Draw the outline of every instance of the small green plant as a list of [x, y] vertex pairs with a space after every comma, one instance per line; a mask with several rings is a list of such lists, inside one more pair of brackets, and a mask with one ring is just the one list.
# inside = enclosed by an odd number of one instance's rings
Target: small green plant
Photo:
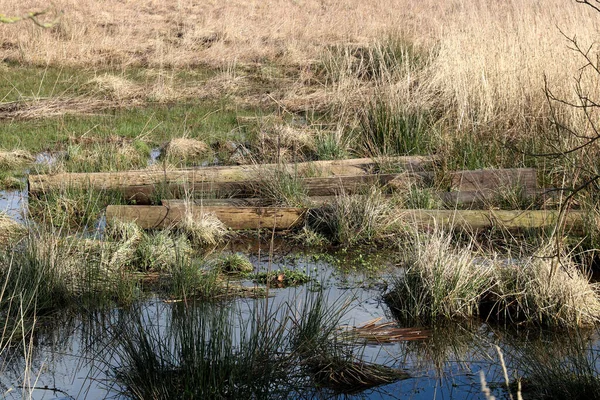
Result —
[[314, 279], [302, 271], [285, 268], [267, 272], [260, 272], [250, 275], [249, 278], [258, 283], [271, 285], [272, 286], [282, 287], [297, 286], [310, 282]]
[[222, 256], [215, 260], [214, 268], [221, 272], [230, 274], [249, 273], [254, 271], [254, 267], [248, 257], [242, 254], [238, 253]]

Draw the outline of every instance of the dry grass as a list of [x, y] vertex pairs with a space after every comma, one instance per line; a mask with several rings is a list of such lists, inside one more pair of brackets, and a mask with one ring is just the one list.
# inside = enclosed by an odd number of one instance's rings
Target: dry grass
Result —
[[32, 164], [35, 160], [35, 158], [32, 154], [27, 151], [22, 150], [2, 151], [0, 149], [0, 169], [7, 170], [24, 167], [24, 166]]
[[547, 326], [572, 327], [592, 326], [600, 321], [600, 285], [596, 283], [590, 283], [590, 279], [568, 255], [563, 255], [559, 258], [553, 256], [552, 246], [541, 247], [537, 253], [518, 264], [502, 266], [496, 269], [498, 285], [492, 290], [499, 298], [502, 305], [499, 309], [506, 313], [505, 317], [519, 320], [523, 319]]
[[[58, 117], [69, 114], [88, 114], [109, 108], [116, 108], [124, 105], [117, 101], [105, 99], [95, 99], [87, 97], [81, 97], [79, 98], [48, 98], [32, 99], [27, 101], [23, 101], [4, 103], [0, 103], [0, 120], [11, 120], [36, 119], [54, 117]], [[129, 103], [130, 106], [135, 104]]]
[[207, 159], [205, 158], [210, 154], [211, 150], [209, 146], [204, 142], [196, 139], [181, 137], [183, 138], [175, 138], [164, 144], [161, 150], [161, 155], [172, 162], [190, 161]]
[[13, 219], [3, 212], [0, 212], [0, 245], [2, 246], [7, 245], [19, 240], [25, 236], [27, 232], [25, 226], [19, 223]]
[[228, 229], [213, 213], [203, 213], [200, 215], [193, 215], [190, 209], [178, 225], [178, 228], [187, 235], [193, 245], [204, 247], [205, 246], [213, 246], [223, 241], [228, 234]]
[[[520, 0], [503, 2], [423, 1], [394, 0], [390, 1], [274, 1], [184, 2], [172, 3], [149, 0], [111, 4], [109, 11], [101, 2], [61, 0], [54, 3], [55, 8], [64, 12], [60, 24], [45, 31], [32, 24], [2, 25], [0, 31], [4, 59], [33, 64], [88, 67], [110, 66], [125, 69], [136, 65], [158, 70], [149, 96], [159, 100], [176, 97], [183, 89], [173, 85], [173, 75], [168, 69], [209, 65], [221, 71], [217, 78], [208, 82], [205, 88], [210, 92], [243, 93], [252, 74], [267, 82], [278, 80], [285, 85], [271, 95], [242, 101], [281, 105], [285, 110], [335, 110], [348, 125], [354, 122], [356, 108], [375, 95], [391, 96], [411, 110], [434, 110], [442, 112], [442, 120], [451, 125], [446, 140], [450, 141], [454, 132], [474, 132], [485, 136], [502, 131], [501, 140], [528, 137], [545, 126], [548, 109], [542, 89], [545, 75], [556, 93], [573, 99], [573, 77], [584, 63], [567, 48], [567, 42], [559, 30], [581, 39], [584, 48], [596, 38], [598, 29], [597, 17], [590, 8], [571, 2], [551, 0], [542, 4]], [[99, 76], [95, 83], [112, 99], [130, 98], [136, 91], [129, 83], [115, 77]], [[47, 8], [47, 3], [40, 0], [12, 1], [0, 0], [0, 8], [8, 15], [22, 15], [27, 11]], [[55, 113], [91, 108], [88, 104], [44, 104], [46, 114], [53, 109]], [[398, 48], [395, 63], [386, 63], [390, 44]], [[39, 114], [41, 110], [35, 108], [14, 114], [23, 117]], [[276, 68], [268, 68], [271, 63], [294, 72], [291, 79]], [[584, 85], [598, 95], [597, 86], [586, 76]], [[573, 115], [566, 116], [586, 129], [585, 122]]]
[[142, 88], [138, 85], [123, 77], [110, 74], [104, 74], [91, 79], [86, 85], [89, 91], [97, 95], [100, 95], [112, 100], [121, 101], [134, 99], [140, 97], [143, 93]]

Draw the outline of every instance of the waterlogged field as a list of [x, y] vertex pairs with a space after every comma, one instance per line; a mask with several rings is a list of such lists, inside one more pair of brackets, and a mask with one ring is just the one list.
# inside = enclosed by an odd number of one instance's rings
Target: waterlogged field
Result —
[[[399, 326], [381, 299], [381, 285], [400, 272], [394, 268], [380, 268], [376, 279], [370, 274], [341, 271], [339, 265], [320, 260], [328, 257], [292, 253], [276, 259], [249, 257], [257, 271], [291, 269], [307, 274], [312, 282], [297, 287], [271, 288], [268, 298], [242, 299], [220, 302], [170, 302], [153, 296], [130, 307], [41, 319], [32, 339], [32, 348], [27, 360], [18, 351], [8, 350], [4, 360], [10, 363], [1, 381], [8, 398], [32, 397], [39, 398], [171, 397], [188, 396], [247, 396], [251, 393], [277, 398], [306, 398], [429, 399], [433, 398], [472, 399], [482, 398], [481, 373], [494, 394], [501, 397], [517, 391], [519, 381], [525, 395], [535, 391], [537, 374], [544, 374], [545, 379], [556, 379], [561, 373], [570, 373], [570, 384], [581, 385], [581, 380], [598, 378], [584, 374], [597, 369], [599, 345], [596, 330], [586, 330], [567, 336], [558, 332], [522, 330], [475, 321], [453, 322], [426, 327], [407, 326], [417, 330], [400, 340], [391, 329], [378, 333], [371, 331], [353, 332], [352, 328], [363, 326], [377, 317], [377, 323]], [[320, 356], [331, 357], [326, 361], [337, 365], [322, 365], [328, 374], [313, 375], [310, 364], [319, 362], [296, 342], [305, 315], [310, 315], [323, 334], [333, 334], [332, 343], [319, 343]], [[193, 386], [207, 381], [220, 382], [219, 388], [198, 388]], [[370, 377], [366, 366], [382, 367], [375, 377]], [[501, 362], [509, 373], [507, 386]], [[208, 371], [194, 370], [202, 367], [212, 369], [208, 378]], [[245, 279], [244, 284], [253, 287], [255, 283]], [[208, 365], [195, 357], [207, 357]], [[354, 379], [363, 370], [362, 381]], [[220, 343], [211, 343], [216, 335]], [[259, 350], [260, 354], [247, 353]]]
[[599, 192], [597, 21], [600, 15], [588, 2], [478, 1], [298, 1], [158, 2], [151, 0], [106, 5], [91, 1], [22, 2], [0, 1], [0, 394], [8, 398], [138, 398], [203, 398], [568, 399], [600, 398], [600, 290], [598, 282]]

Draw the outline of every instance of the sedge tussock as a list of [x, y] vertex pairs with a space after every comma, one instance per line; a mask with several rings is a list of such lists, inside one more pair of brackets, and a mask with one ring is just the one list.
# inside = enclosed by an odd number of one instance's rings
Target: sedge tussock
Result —
[[510, 318], [535, 322], [541, 325], [563, 327], [575, 327], [592, 326], [600, 321], [600, 284], [590, 282], [590, 277], [582, 272], [580, 268], [569, 255], [562, 254], [560, 258], [556, 257], [551, 246], [544, 246], [532, 256], [525, 259], [523, 263], [508, 265], [497, 269], [497, 284], [493, 292], [499, 297], [500, 306], [499, 313], [504, 309]]
[[203, 247], [206, 246], [213, 246], [223, 241], [228, 234], [228, 230], [225, 224], [218, 219], [213, 213], [202, 213], [199, 215], [194, 215], [188, 211], [184, 217], [178, 225], [178, 228], [189, 237], [190, 241], [195, 245]]
[[141, 95], [142, 91], [137, 85], [123, 77], [110, 74], [103, 74], [88, 81], [86, 85], [90, 87], [92, 92], [102, 95], [110, 99], [121, 101], [136, 98]]
[[0, 245], [6, 245], [17, 241], [26, 235], [27, 231], [25, 226], [19, 223], [10, 217], [4, 212], [0, 212]]
[[4, 170], [8, 170], [23, 167], [32, 163], [35, 161], [35, 157], [30, 153], [28, 151], [15, 149], [17, 150], [7, 151], [0, 150], [0, 169]]
[[184, 138], [175, 138], [164, 144], [162, 147], [161, 153], [166, 159], [174, 161], [178, 160], [189, 160], [191, 161], [206, 158], [210, 151], [210, 147], [205, 142], [195, 139], [182, 137]]

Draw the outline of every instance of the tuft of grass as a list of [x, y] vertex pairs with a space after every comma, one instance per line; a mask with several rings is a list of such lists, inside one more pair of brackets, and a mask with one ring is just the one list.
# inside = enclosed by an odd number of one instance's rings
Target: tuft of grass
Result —
[[425, 113], [414, 110], [405, 110], [400, 106], [392, 104], [393, 100], [385, 100], [378, 97], [365, 107], [360, 116], [361, 135], [359, 140], [370, 156], [415, 155], [429, 154], [433, 146], [432, 129], [430, 119]]
[[334, 131], [329, 131], [319, 132], [315, 138], [315, 151], [316, 155], [319, 160], [333, 160], [349, 158], [350, 150], [350, 140], [347, 134], [346, 136], [342, 130], [338, 130]]
[[361, 243], [383, 242], [387, 238], [394, 226], [394, 220], [391, 214], [393, 208], [391, 203], [384, 196], [380, 189], [373, 187], [368, 193], [360, 195], [349, 195], [343, 194], [336, 196], [335, 201], [319, 209], [311, 210], [308, 220], [309, 228], [330, 238], [333, 243], [349, 246]]
[[23, 168], [30, 165], [35, 161], [35, 158], [29, 151], [16, 149], [15, 150], [9, 151], [0, 150], [0, 170], [6, 171]]
[[205, 142], [195, 139], [182, 137], [184, 138], [174, 138], [162, 145], [161, 152], [161, 158], [174, 165], [182, 167], [192, 165], [207, 161], [212, 152], [211, 148]]
[[29, 210], [30, 214], [35, 220], [57, 228], [82, 229], [86, 229], [93, 228], [97, 224], [102, 213], [107, 205], [112, 204], [125, 204], [125, 201], [121, 193], [112, 191], [98, 190], [97, 189], [89, 190], [74, 188], [66, 188], [58, 191], [52, 191], [40, 194], [29, 199]]
[[191, 211], [188, 211], [177, 227], [182, 233], [186, 234], [193, 245], [202, 247], [209, 246], [213, 246], [223, 241], [229, 233], [227, 228], [214, 214], [208, 213], [202, 213], [200, 216], [192, 215]]
[[254, 267], [248, 257], [240, 253], [235, 253], [223, 256], [222, 256], [215, 260], [214, 266], [218, 271], [229, 274], [250, 273], [254, 271]]
[[600, 286], [596, 283], [591, 283], [588, 276], [581, 272], [581, 268], [567, 255], [562, 254], [560, 258], [555, 257], [550, 246], [541, 247], [533, 256], [519, 255], [502, 258], [496, 253], [485, 255], [475, 250], [473, 238], [466, 246], [459, 247], [451, 245], [451, 236], [436, 230], [432, 235], [416, 236], [405, 257], [406, 269], [395, 281], [392, 290], [384, 297], [399, 318], [430, 321], [438, 319], [469, 318], [480, 316], [484, 318], [550, 327], [574, 328], [595, 325], [600, 319]]
[[151, 232], [143, 236], [137, 248], [137, 257], [140, 270], [145, 271], [172, 272], [176, 264], [179, 257], [190, 257], [193, 252], [191, 244], [185, 235], [174, 235], [169, 231], [164, 230]]
[[408, 251], [406, 259], [406, 268], [403, 274], [394, 281], [393, 288], [385, 297], [387, 303], [401, 319], [430, 321], [440, 318], [469, 318], [479, 315], [479, 305], [493, 284], [493, 274], [490, 266], [484, 265], [472, 245], [462, 248], [456, 248], [451, 243], [451, 236], [438, 231], [430, 235], [416, 236]]
[[580, 266], [567, 254], [560, 254], [559, 258], [551, 245], [545, 245], [533, 255], [523, 259], [519, 262], [497, 267], [495, 272], [497, 283], [494, 288], [493, 292], [496, 298], [495, 316], [505, 320], [524, 321], [538, 325], [553, 327], [577, 327], [592, 326], [600, 322], [600, 284], [590, 282], [590, 277], [583, 273]]
[[90, 146], [83, 144], [73, 144], [68, 146], [64, 155], [50, 168], [72, 172], [88, 172], [119, 171], [145, 168], [147, 165], [150, 153], [148, 146], [140, 145], [139, 140], [136, 141], [136, 145], [124, 140], [120, 140], [116, 142], [112, 141], [107, 143], [95, 142]]
[[4, 247], [7, 246], [13, 245], [27, 235], [27, 228], [13, 219], [4, 212], [0, 212], [0, 246]]
[[290, 172], [284, 168], [278, 168], [270, 170], [261, 170], [255, 189], [257, 196], [265, 199], [270, 203], [278, 206], [297, 207], [302, 207], [306, 205], [308, 201], [307, 191], [301, 178], [296, 171]]
[[[115, 301], [122, 304], [131, 302], [136, 295], [136, 282], [130, 273], [130, 267], [134, 261], [135, 250], [130, 240], [110, 241], [104, 242], [91, 239], [85, 239], [75, 236], [63, 235], [60, 230], [52, 229], [30, 230], [23, 242], [3, 255], [0, 265], [0, 274], [6, 281], [6, 290], [20, 298], [26, 309], [30, 309], [41, 315], [75, 304], [85, 304], [96, 306]], [[17, 268], [18, 273], [9, 272]]]

